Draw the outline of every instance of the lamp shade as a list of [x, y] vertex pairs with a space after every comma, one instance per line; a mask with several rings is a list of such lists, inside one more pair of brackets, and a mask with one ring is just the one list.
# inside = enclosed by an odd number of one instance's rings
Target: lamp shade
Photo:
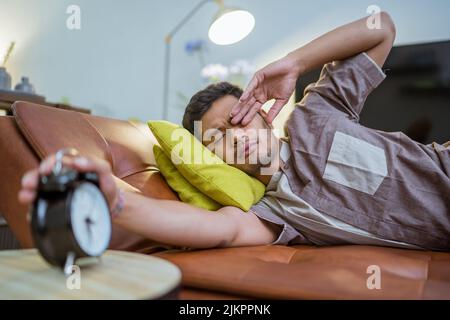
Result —
[[250, 34], [255, 25], [255, 20], [252, 14], [246, 10], [234, 9], [229, 9], [227, 10], [221, 10], [210, 26], [208, 36], [213, 43], [220, 45], [228, 45], [236, 43], [240, 41]]

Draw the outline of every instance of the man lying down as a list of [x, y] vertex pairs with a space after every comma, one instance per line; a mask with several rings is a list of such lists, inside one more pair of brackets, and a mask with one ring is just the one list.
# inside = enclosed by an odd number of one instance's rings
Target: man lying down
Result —
[[[103, 160], [83, 157], [65, 160], [65, 164], [81, 171], [96, 171], [100, 177], [100, 184], [112, 211], [122, 210], [112, 218], [116, 225], [164, 244], [196, 248], [206, 248], [274, 244], [310, 244], [319, 245], [362, 244], [417, 249], [450, 250], [450, 149], [448, 145], [422, 145], [397, 132], [391, 133], [366, 128], [359, 124], [359, 117], [368, 94], [386, 78], [381, 68], [389, 53], [395, 37], [395, 26], [387, 13], [380, 13], [381, 29], [369, 29], [364, 18], [336, 29], [303, 46], [257, 72], [245, 92], [227, 82], [212, 85], [194, 95], [186, 109], [183, 126], [194, 133], [194, 121], [201, 121], [203, 130], [219, 129], [225, 137], [214, 141], [213, 150], [228, 163], [257, 178], [267, 186], [265, 196], [246, 213], [235, 207], [223, 207], [214, 214], [179, 201], [159, 200], [141, 196], [112, 175], [110, 165]], [[286, 124], [288, 141], [274, 140], [270, 124], [294, 91], [296, 81], [302, 74], [323, 65], [320, 79], [306, 89], [304, 98], [295, 108]], [[22, 203], [31, 204], [35, 197], [39, 174], [49, 174], [56, 159], [50, 155], [38, 168], [29, 172], [23, 177], [19, 199]], [[236, 164], [225, 156], [230, 149], [234, 155], [242, 147], [247, 160], [252, 153], [271, 155], [269, 164], [255, 163]], [[246, 133], [256, 129], [267, 129], [269, 139], [254, 139]], [[261, 106], [270, 99], [277, 100], [268, 113], [261, 112]], [[268, 167], [276, 169], [262, 173]], [[206, 145], [211, 145], [210, 141], [201, 141]]]

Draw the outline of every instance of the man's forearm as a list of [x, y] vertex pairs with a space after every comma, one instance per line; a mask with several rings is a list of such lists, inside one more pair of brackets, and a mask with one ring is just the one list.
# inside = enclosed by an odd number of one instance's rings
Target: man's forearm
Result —
[[235, 238], [237, 231], [233, 219], [221, 212], [212, 212], [177, 201], [167, 200], [161, 200], [145, 197], [134, 192], [125, 192], [125, 206], [119, 216], [114, 219], [114, 223], [126, 229], [151, 239], [165, 244], [198, 248], [209, 248], [230, 245], [231, 241]]
[[306, 45], [288, 54], [289, 59], [294, 60], [299, 69], [300, 74], [310, 71], [332, 61], [345, 59], [362, 52], [366, 52], [386, 42], [387, 46], [387, 53], [376, 55], [375, 59], [378, 64], [382, 65], [389, 51], [395, 37], [395, 27], [391, 19], [388, 14], [381, 12], [379, 17], [381, 20], [380, 29], [369, 29], [367, 26], [367, 18], [363, 18], [335, 29], [310, 42]]

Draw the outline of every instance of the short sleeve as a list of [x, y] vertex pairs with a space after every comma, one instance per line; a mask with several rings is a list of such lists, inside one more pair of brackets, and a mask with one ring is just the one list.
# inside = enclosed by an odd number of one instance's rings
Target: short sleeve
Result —
[[386, 76], [380, 67], [365, 53], [361, 53], [357, 55], [342, 61], [336, 61], [324, 65], [319, 80], [315, 83], [308, 86], [305, 90], [304, 104], [308, 105], [308, 99], [313, 100], [321, 99], [321, 103], [311, 103], [312, 106], [321, 108], [324, 111], [339, 111], [344, 113], [354, 119], [359, 121], [359, 115], [361, 112], [365, 101], [369, 94], [384, 80]]
[[250, 208], [250, 211], [254, 213], [258, 218], [281, 227], [282, 229], [277, 238], [271, 245], [283, 245], [306, 244], [312, 244], [304, 236], [293, 227], [272, 211], [269, 206], [265, 204], [263, 200], [261, 200]]

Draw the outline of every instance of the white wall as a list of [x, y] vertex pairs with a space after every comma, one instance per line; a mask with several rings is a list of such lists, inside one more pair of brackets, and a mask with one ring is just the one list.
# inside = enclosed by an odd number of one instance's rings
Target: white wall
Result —
[[[62, 97], [68, 97], [72, 104], [90, 108], [97, 114], [124, 119], [136, 117], [142, 120], [162, 118], [164, 36], [198, 0], [113, 0], [0, 0], [0, 54], [8, 41], [15, 40], [17, 45], [8, 67], [15, 84], [23, 74], [29, 76], [37, 91], [51, 101], [60, 101]], [[388, 0], [369, 1], [363, 0], [340, 1], [322, 0], [311, 1], [289, 0], [230, 0], [226, 3], [247, 9], [253, 13], [256, 19], [256, 26], [253, 33], [243, 41], [232, 46], [222, 47], [210, 43], [206, 61], [228, 64], [237, 59], [248, 59], [261, 66], [334, 27], [365, 15], [368, 5], [375, 4], [390, 12], [397, 24], [397, 44], [450, 39], [450, 2], [446, 0], [425, 1], [421, 0], [398, 1]], [[204, 85], [199, 77], [200, 65], [196, 58], [187, 55], [184, 51], [186, 41], [198, 38], [207, 39], [207, 29], [216, 10], [215, 4], [209, 2], [173, 39], [170, 107], [169, 120], [179, 122], [184, 111], [176, 96], [177, 90], [190, 96]], [[66, 29], [66, 7], [71, 4], [80, 5], [82, 15], [82, 28], [79, 32]]]

